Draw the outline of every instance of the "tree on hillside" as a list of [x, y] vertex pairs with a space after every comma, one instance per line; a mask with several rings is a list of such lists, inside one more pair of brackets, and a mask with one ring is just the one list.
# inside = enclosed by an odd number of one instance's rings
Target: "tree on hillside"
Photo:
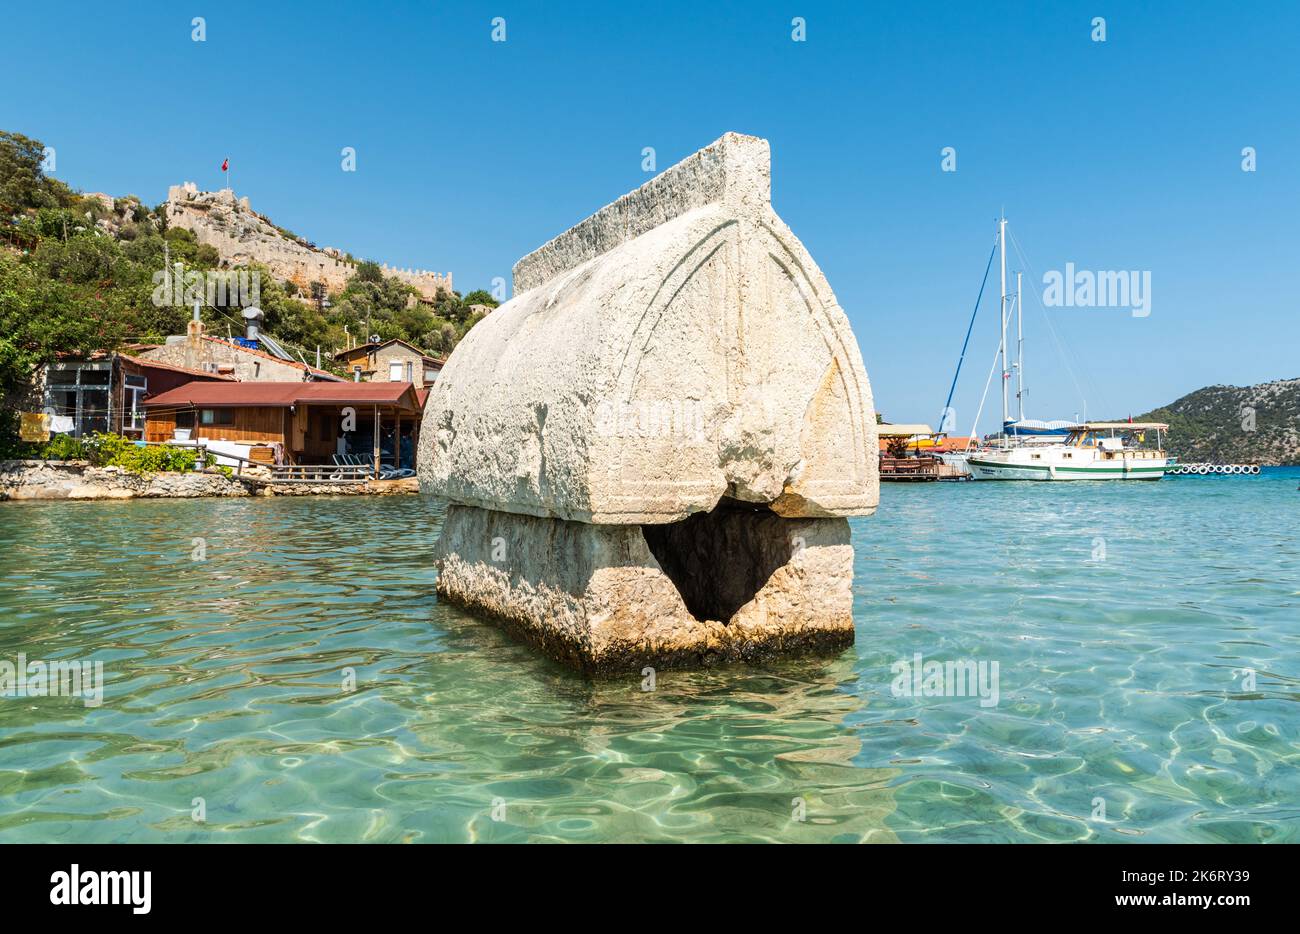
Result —
[[499, 302], [487, 291], [482, 289], [469, 292], [463, 297], [462, 301], [466, 306], [475, 305], [483, 305], [494, 308], [499, 306]]
[[384, 276], [381, 268], [379, 264], [368, 260], [360, 263], [357, 268], [355, 279], [365, 282], [378, 284], [383, 282]]
[[[169, 262], [182, 264], [185, 272], [213, 270], [222, 264], [218, 251], [183, 228], [168, 228], [165, 204], [147, 209], [136, 195], [116, 198], [110, 208], [97, 198], [87, 198], [43, 173], [44, 143], [17, 133], [0, 131], [0, 392], [11, 409], [26, 392], [34, 368], [61, 355], [115, 349], [124, 342], [160, 342], [169, 335], [183, 333], [190, 313], [169, 295], [159, 298], [159, 277]], [[317, 346], [329, 351], [374, 333], [385, 339], [397, 337], [433, 353], [448, 354], [478, 318], [469, 305], [496, 305], [487, 291], [441, 293], [434, 304], [418, 300], [418, 291], [395, 277], [386, 277], [379, 263], [366, 261], [338, 294], [316, 301], [298, 295], [297, 286], [278, 282], [264, 266], [248, 269], [258, 273], [265, 331], [287, 345], [310, 355]], [[242, 328], [239, 308], [203, 306], [202, 317], [214, 334]], [[0, 443], [11, 421], [0, 424]]]
[[45, 147], [42, 142], [17, 133], [0, 131], [0, 208], [7, 214], [27, 209], [68, 207], [77, 199], [74, 193], [64, 184], [45, 175], [42, 167], [45, 157]]

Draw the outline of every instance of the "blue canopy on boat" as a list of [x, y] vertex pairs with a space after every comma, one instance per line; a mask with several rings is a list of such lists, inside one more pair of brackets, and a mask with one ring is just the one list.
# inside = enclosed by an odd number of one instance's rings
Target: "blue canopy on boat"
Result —
[[1075, 422], [1065, 420], [1047, 421], [1030, 419], [1009, 420], [1004, 423], [1003, 430], [1004, 434], [1013, 435], [1046, 436], [1058, 435], [1063, 437], [1078, 426]]

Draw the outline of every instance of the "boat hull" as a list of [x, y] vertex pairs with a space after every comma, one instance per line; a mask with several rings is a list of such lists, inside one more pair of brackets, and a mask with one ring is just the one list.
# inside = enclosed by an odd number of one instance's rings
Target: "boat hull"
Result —
[[972, 456], [967, 463], [972, 477], [977, 480], [1077, 481], [1082, 480], [1159, 480], [1164, 476], [1166, 465], [1163, 460], [1158, 463], [1128, 464], [1130, 465], [1100, 463], [1093, 465], [1031, 465], [987, 460]]

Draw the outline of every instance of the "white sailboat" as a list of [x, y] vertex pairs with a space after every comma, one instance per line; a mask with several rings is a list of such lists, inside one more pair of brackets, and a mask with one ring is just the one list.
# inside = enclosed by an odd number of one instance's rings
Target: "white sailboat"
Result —
[[[1011, 304], [1006, 285], [1006, 218], [999, 221], [999, 243], [1001, 258], [1000, 346], [1003, 430], [994, 442], [967, 455], [964, 462], [974, 480], [1092, 480], [1161, 479], [1169, 463], [1161, 443], [1167, 423], [1087, 422], [1080, 424], [1031, 422], [1024, 418], [1023, 315], [1021, 276], [1018, 272], [1014, 303], [1017, 327], [1016, 395], [1019, 416], [1013, 422], [1009, 414], [1010, 371], [1007, 362], [1007, 328]], [[1147, 432], [1155, 432], [1155, 448], [1144, 447]]]

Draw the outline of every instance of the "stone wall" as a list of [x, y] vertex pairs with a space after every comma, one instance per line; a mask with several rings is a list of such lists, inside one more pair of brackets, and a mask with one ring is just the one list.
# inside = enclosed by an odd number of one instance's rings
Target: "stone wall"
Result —
[[249, 495], [247, 484], [219, 473], [175, 472], [137, 475], [118, 467], [95, 467], [83, 462], [0, 461], [0, 500], [19, 500], [164, 498]]
[[[199, 191], [192, 182], [169, 187], [166, 215], [169, 225], [191, 231], [199, 242], [215, 247], [229, 266], [245, 266], [254, 262], [265, 265], [279, 280], [291, 281], [306, 293], [314, 281], [323, 282], [331, 293], [342, 290], [357, 270], [357, 263], [347, 261], [341, 251], [333, 248], [316, 249], [302, 241], [288, 238], [267, 218], [253, 211], [247, 197], [237, 198], [230, 188], [212, 192]], [[434, 300], [439, 289], [452, 290], [452, 273], [443, 274], [424, 270], [390, 268], [385, 264], [382, 272], [416, 288], [424, 299]]]
[[374, 354], [375, 365], [373, 381], [389, 381], [389, 363], [397, 362], [403, 365], [403, 380], [406, 380], [406, 364], [410, 362], [412, 374], [411, 381], [418, 389], [425, 386], [423, 356], [415, 353], [400, 344], [394, 344], [386, 347], [380, 347]]
[[231, 376], [240, 381], [303, 381], [306, 374], [301, 365], [280, 360], [265, 354], [255, 353], [223, 340], [200, 338], [196, 340], [185, 339], [136, 353], [142, 359]]
[[252, 476], [241, 478], [216, 472], [166, 472], [136, 475], [117, 467], [94, 467], [83, 461], [54, 462], [35, 460], [0, 461], [0, 500], [77, 500], [155, 498], [231, 497], [259, 495], [375, 495], [414, 494], [419, 491], [416, 478], [348, 484], [271, 484]]

